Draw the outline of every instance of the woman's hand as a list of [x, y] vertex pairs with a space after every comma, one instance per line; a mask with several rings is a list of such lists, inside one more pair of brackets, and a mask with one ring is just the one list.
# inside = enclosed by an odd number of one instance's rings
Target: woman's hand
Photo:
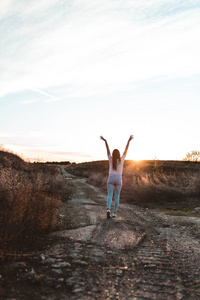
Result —
[[134, 136], [132, 134], [129, 138], [128, 142], [129, 141], [130, 142], [133, 138], [134, 140]]
[[103, 136], [100, 136], [100, 139], [104, 141], [105, 142], [107, 141], [105, 140], [107, 139], [103, 138]]
[[130, 141], [135, 137], [132, 135], [130, 135], [130, 136], [127, 143], [125, 150], [123, 154], [124, 155], [126, 156], [129, 146]]
[[104, 141], [106, 146], [107, 151], [107, 155], [110, 155], [110, 150], [106, 139], [104, 138], [102, 137], [104, 136], [100, 136], [100, 139]]

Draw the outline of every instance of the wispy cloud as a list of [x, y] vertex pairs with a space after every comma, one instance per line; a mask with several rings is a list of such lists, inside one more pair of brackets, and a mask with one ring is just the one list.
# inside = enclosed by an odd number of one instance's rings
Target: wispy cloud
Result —
[[1, 88], [0, 96], [10, 93], [24, 90], [31, 86], [37, 87], [34, 91], [47, 96], [48, 101], [55, 101], [59, 98], [48, 93], [49, 87], [60, 87], [65, 86], [69, 93], [65, 96], [89, 95], [106, 94], [114, 91], [135, 89], [137, 81], [160, 76], [172, 77], [183, 76], [191, 76], [200, 72], [200, 63], [199, 59], [200, 45], [199, 31], [200, 27], [200, 14], [198, 1], [169, 1], [145, 0], [141, 1], [129, 0], [125, 2], [117, 1], [71, 1], [61, 2], [56, 0], [48, 1], [29, 1], [21, 3], [15, 0], [0, 3], [0, 16], [3, 25], [0, 34], [1, 43], [0, 54], [1, 74], [0, 72]]
[[31, 148], [29, 143], [29, 145], [3, 144], [4, 145], [0, 145], [0, 148], [18, 153], [26, 160], [31, 161], [38, 161], [43, 162], [56, 160], [54, 161], [76, 161], [74, 162], [89, 161], [93, 160], [96, 158], [94, 156], [83, 152], [76, 152], [60, 151], [54, 150], [50, 148], [45, 148], [41, 146], [37, 145], [33, 145]]
[[52, 95], [48, 93], [38, 89], [34, 88], [31, 88], [29, 89], [38, 93], [48, 97], [49, 99], [44, 100], [42, 101], [47, 102], [58, 101], [59, 99], [59, 98]]
[[[85, 154], [87, 153], [75, 152], [59, 151], [54, 151], [42, 149], [37, 149], [39, 150], [34, 150], [34, 153], [39, 153], [48, 154], [46, 153], [51, 154], [57, 156], [55, 155], [59, 155], [67, 157], [74, 157], [79, 158], [79, 157], [83, 158], [81, 157], [90, 158], [90, 159], [95, 157], [93, 155]], [[29, 149], [29, 151], [32, 151], [32, 149]]]
[[36, 98], [30, 98], [32, 99], [22, 100], [22, 104], [31, 104], [40, 102], [40, 99]]
[[11, 14], [11, 10], [13, 3], [14, 5], [14, 0], [8, 0], [6, 1], [1, 1], [0, 4], [0, 18], [3, 18], [9, 16]]
[[64, 137], [59, 132], [55, 134], [54, 133], [38, 131], [30, 131], [32, 132], [24, 133], [16, 133], [4, 132], [0, 132], [0, 137], [3, 138], [31, 138], [29, 139], [36, 138], [57, 138]]

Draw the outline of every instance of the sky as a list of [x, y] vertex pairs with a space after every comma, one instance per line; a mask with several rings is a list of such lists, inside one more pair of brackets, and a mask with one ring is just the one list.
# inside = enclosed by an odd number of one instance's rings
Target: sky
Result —
[[150, 159], [182, 160], [188, 151], [200, 150], [200, 33], [200, 0], [194, 0], [83, 0], [1, 0], [0, 5], [0, 145], [20, 155], [28, 161], [62, 161], [81, 162], [106, 159], [106, 147], [98, 136], [103, 135], [107, 140], [111, 151], [117, 147], [122, 154], [129, 137], [133, 133], [134, 139], [130, 145], [127, 158], [135, 160]]

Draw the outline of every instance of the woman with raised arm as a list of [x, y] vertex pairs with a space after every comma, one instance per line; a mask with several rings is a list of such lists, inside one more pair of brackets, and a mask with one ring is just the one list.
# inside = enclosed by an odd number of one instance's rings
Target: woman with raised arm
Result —
[[107, 183], [107, 188], [108, 192], [107, 199], [107, 218], [111, 218], [111, 211], [110, 213], [111, 203], [112, 199], [114, 190], [115, 188], [115, 198], [114, 211], [112, 216], [116, 218], [116, 215], [119, 203], [119, 199], [122, 186], [122, 178], [123, 166], [124, 162], [128, 149], [130, 141], [134, 138], [132, 134], [128, 140], [126, 147], [122, 156], [120, 158], [120, 153], [118, 149], [114, 149], [112, 155], [113, 156], [111, 156], [109, 147], [106, 139], [102, 136], [100, 137], [105, 143], [107, 151], [107, 154], [109, 162], [109, 175]]

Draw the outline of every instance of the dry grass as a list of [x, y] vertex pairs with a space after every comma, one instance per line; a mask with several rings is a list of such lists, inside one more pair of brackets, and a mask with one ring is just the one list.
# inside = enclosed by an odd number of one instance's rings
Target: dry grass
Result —
[[[129, 161], [125, 161], [123, 177], [123, 187], [121, 193], [121, 202], [130, 203], [146, 207], [159, 207], [168, 206], [176, 204], [179, 205], [190, 198], [198, 200], [200, 196], [200, 163], [179, 161], [143, 161], [137, 162]], [[68, 171], [76, 175], [87, 177], [89, 182], [101, 188], [106, 192], [107, 188], [108, 161], [102, 161], [100, 162], [95, 162], [80, 164], [73, 166], [69, 166]]]
[[68, 185], [68, 184], [59, 172], [58, 168], [44, 165], [30, 164], [26, 163], [17, 156], [11, 153], [0, 151], [0, 247], [1, 255], [3, 255], [11, 249], [20, 249], [25, 246], [29, 248], [35, 246], [38, 237], [54, 229], [54, 221], [57, 208], [62, 202], [67, 200], [72, 192], [72, 187]]

